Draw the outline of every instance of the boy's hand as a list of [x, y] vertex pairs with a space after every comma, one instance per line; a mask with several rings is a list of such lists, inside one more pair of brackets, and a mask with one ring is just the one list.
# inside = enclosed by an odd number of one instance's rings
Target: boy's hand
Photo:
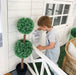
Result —
[[40, 27], [36, 30], [42, 30], [42, 28]]
[[40, 50], [43, 50], [44, 48], [44, 47], [40, 45], [36, 47]]

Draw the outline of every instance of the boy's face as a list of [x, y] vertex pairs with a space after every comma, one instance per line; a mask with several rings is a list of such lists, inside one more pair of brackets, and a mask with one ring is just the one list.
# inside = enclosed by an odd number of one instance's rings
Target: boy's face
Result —
[[45, 26], [39, 26], [38, 30], [40, 30], [47, 31], [47, 27]]

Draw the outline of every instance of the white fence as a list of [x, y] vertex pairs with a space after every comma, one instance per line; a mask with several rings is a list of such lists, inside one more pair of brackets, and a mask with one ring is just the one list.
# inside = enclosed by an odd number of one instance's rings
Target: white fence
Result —
[[[50, 67], [59, 75], [68, 75], [66, 73], [55, 64], [50, 60], [47, 58], [49, 57], [47, 57], [41, 52], [33, 45], [33, 47], [37, 55], [41, 56], [40, 57], [39, 59], [34, 59], [32, 54], [31, 56], [31, 60], [26, 63], [27, 64], [29, 69], [32, 74], [33, 75], [44, 75], [44, 68], [46, 70], [47, 74], [47, 75], [51, 75], [51, 73], [49, 67]], [[38, 63], [36, 62], [41, 62], [42, 63], [41, 68], [40, 70], [39, 68], [40, 72], [39, 74], [37, 67], [35, 63]], [[32, 63], [35, 70], [36, 71], [33, 70], [29, 64], [30, 63]]]

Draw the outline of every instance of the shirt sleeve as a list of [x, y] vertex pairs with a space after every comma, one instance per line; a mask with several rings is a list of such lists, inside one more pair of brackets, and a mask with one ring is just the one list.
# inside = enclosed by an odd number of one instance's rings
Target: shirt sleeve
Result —
[[53, 34], [48, 36], [48, 41], [51, 42], [56, 42], [55, 39], [55, 35]]

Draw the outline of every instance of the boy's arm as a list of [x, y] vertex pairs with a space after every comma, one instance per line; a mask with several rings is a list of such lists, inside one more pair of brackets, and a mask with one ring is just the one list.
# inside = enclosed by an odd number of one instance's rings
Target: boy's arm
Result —
[[46, 46], [43, 46], [43, 49], [47, 49], [45, 50], [50, 49], [51, 49], [55, 47], [55, 42], [50, 42], [50, 45]]
[[40, 50], [51, 49], [55, 47], [55, 42], [50, 42], [50, 45], [46, 46], [42, 46], [40, 45], [36, 47]]

